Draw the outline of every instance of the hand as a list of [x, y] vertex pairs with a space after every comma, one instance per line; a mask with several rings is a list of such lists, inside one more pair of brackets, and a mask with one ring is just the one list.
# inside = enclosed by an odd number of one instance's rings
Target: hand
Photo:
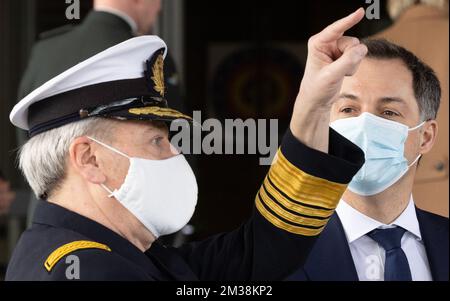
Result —
[[300, 90], [295, 103], [290, 128], [294, 136], [307, 146], [328, 153], [328, 143], [330, 110], [340, 91], [344, 77], [353, 75], [367, 52], [367, 47], [359, 42], [358, 38], [344, 36], [343, 33], [359, 22], [365, 16], [364, 9], [360, 8], [350, 15], [333, 23], [317, 34], [311, 37], [308, 42], [308, 56], [304, 76], [301, 83]]

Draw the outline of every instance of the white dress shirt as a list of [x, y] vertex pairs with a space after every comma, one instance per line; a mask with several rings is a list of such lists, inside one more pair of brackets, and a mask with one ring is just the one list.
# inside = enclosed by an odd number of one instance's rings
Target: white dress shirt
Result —
[[341, 200], [336, 209], [338, 215], [342, 223], [349, 245], [352, 257], [355, 265], [359, 280], [364, 281], [384, 281], [384, 276], [385, 250], [380, 246], [366, 234], [377, 228], [388, 228], [398, 226], [406, 230], [401, 240], [401, 247], [406, 255], [410, 268], [413, 281], [430, 281], [432, 278], [428, 260], [421, 234], [412, 195], [408, 206], [394, 222], [388, 225], [379, 222], [363, 214], [352, 207], [343, 200]]
[[100, 6], [100, 5], [95, 8], [95, 11], [100, 11], [110, 13], [117, 16], [125, 21], [131, 28], [133, 35], [137, 36], [138, 34], [138, 29], [137, 24], [134, 19], [125, 13], [119, 10], [106, 6]]

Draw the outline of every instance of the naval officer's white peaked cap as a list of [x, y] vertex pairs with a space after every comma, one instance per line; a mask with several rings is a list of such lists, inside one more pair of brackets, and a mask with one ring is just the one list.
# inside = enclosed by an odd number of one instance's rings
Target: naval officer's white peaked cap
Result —
[[122, 119], [153, 120], [163, 120], [168, 121], [180, 118], [189, 119], [191, 118], [168, 107], [168, 100], [164, 99], [165, 91], [165, 84], [163, 70], [163, 61], [167, 52], [167, 47], [163, 40], [153, 35], [133, 38], [109, 48], [79, 63], [48, 81], [30, 93], [14, 106], [10, 114], [10, 120], [15, 126], [28, 131], [31, 136], [62, 125], [89, 117], [106, 117]]

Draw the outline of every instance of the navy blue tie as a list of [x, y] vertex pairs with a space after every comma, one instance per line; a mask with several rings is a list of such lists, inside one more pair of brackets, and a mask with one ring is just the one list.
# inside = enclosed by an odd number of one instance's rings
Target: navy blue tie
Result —
[[396, 228], [376, 229], [368, 233], [367, 235], [379, 244], [385, 251], [385, 260], [384, 281], [412, 281], [411, 273], [406, 255], [401, 248], [401, 240], [406, 230], [400, 227], [394, 227]]

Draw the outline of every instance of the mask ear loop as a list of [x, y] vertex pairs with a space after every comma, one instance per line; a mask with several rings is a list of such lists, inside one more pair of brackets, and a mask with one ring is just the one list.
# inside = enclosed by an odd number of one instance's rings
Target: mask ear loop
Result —
[[419, 160], [422, 155], [423, 154], [419, 154], [413, 162], [409, 165], [408, 164], [408, 169], [411, 167]]
[[[412, 131], [417, 129], [423, 126], [426, 122], [427, 121], [423, 121], [423, 122], [416, 126], [412, 128], [408, 129], [408, 131]], [[408, 165], [408, 169], [414, 165], [420, 158], [423, 155], [421, 154], [420, 153], [412, 163]]]
[[[118, 150], [96, 139], [92, 137], [88, 136], [87, 137], [87, 138], [99, 144], [112, 151], [129, 159], [131, 159], [130, 156], [129, 156]], [[110, 198], [114, 196], [114, 192], [105, 185], [103, 183], [99, 185], [108, 192], [108, 197]]]
[[87, 138], [99, 144], [112, 151], [129, 159], [131, 159], [131, 157], [120, 151], [96, 139], [89, 136], [87, 136]]
[[110, 190], [107, 186], [102, 183], [102, 184], [99, 185], [108, 192], [108, 197], [110, 198], [114, 196], [114, 192]]
[[417, 129], [423, 126], [426, 122], [427, 121], [423, 121], [423, 122], [416, 126], [408, 129], [408, 131], [412, 131]]

